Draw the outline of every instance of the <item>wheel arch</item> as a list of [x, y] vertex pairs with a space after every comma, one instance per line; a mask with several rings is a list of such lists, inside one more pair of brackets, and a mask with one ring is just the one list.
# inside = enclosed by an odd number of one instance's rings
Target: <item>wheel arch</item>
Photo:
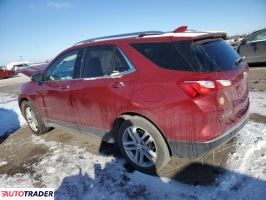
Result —
[[121, 114], [113, 121], [112, 128], [111, 132], [114, 139], [116, 143], [117, 141], [118, 133], [120, 128], [124, 121], [125, 121], [135, 116], [137, 116], [143, 118], [148, 121], [157, 128], [157, 129], [160, 133], [162, 137], [163, 137], [166, 144], [168, 148], [170, 156], [172, 156], [172, 152], [167, 140], [165, 136], [157, 125], [151, 120], [147, 117], [138, 113], [134, 112], [126, 112]]
[[20, 109], [22, 109], [21, 106], [24, 101], [31, 101], [27, 98], [23, 97], [24, 98], [20, 98], [18, 102]]

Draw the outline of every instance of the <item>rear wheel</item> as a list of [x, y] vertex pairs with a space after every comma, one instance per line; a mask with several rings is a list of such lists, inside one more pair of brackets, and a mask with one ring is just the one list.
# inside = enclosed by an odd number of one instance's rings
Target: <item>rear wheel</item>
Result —
[[166, 143], [160, 132], [158, 130], [154, 125], [145, 119], [137, 116], [133, 116], [126, 120], [122, 125], [119, 131], [118, 140], [119, 146], [123, 155], [130, 164], [136, 169], [143, 172], [152, 174], [158, 171], [166, 165], [170, 159], [169, 151]]
[[44, 122], [38, 112], [31, 103], [30, 101], [23, 101], [21, 106], [23, 115], [25, 119], [26, 120], [29, 127], [33, 133], [39, 135], [49, 131], [50, 129], [50, 128], [46, 126]]

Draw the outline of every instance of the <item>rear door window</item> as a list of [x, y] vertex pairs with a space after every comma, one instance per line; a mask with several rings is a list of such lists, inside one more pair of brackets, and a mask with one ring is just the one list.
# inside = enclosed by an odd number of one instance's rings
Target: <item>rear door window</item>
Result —
[[114, 73], [114, 72], [119, 73], [123, 72], [129, 69], [127, 63], [117, 48], [113, 46], [100, 46], [96, 47], [89, 47], [85, 49], [85, 51], [82, 64], [81, 73], [81, 77], [84, 78], [90, 78], [108, 76]]

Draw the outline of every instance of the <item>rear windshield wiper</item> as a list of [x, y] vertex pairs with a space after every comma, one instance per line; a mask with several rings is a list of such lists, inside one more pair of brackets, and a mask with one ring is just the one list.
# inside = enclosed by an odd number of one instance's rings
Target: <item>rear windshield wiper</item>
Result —
[[237, 65], [238, 65], [243, 61], [245, 60], [245, 56], [238, 58], [235, 63]]

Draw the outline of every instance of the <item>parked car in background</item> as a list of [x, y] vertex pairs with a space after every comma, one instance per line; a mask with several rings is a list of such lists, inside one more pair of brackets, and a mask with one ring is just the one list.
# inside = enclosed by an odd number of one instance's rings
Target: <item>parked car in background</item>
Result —
[[32, 74], [36, 74], [41, 72], [46, 68], [48, 64], [46, 63], [41, 63], [43, 64], [31, 65], [30, 67], [22, 68], [17, 69], [16, 72], [17, 74], [22, 73], [28, 76], [31, 76]]
[[248, 65], [228, 43], [224, 41], [226, 33], [193, 32], [187, 31], [187, 27], [181, 27], [170, 33], [154, 31], [118, 35], [91, 39], [80, 42], [59, 54], [41, 73], [34, 74], [31, 81], [22, 86], [19, 95], [19, 106], [31, 130], [36, 134], [41, 134], [49, 131], [51, 127], [58, 127], [80, 133], [94, 134], [107, 142], [117, 143], [123, 155], [134, 168], [143, 172], [152, 173], [159, 170], [167, 164], [171, 156], [180, 158], [193, 159], [200, 157], [232, 138], [246, 123], [249, 105], [247, 79]]
[[15, 74], [15, 72], [11, 70], [7, 70], [5, 67], [1, 66], [0, 67], [0, 79], [8, 78], [14, 76]]
[[249, 63], [266, 63], [266, 29], [261, 29], [263, 30], [259, 30], [250, 34], [240, 42], [239, 46], [236, 48], [238, 52], [241, 56], [245, 56], [246, 61]]
[[6, 69], [15, 71], [20, 68], [24, 68], [30, 66], [30, 62], [26, 61], [20, 61], [16, 62], [12, 62], [6, 65]]

